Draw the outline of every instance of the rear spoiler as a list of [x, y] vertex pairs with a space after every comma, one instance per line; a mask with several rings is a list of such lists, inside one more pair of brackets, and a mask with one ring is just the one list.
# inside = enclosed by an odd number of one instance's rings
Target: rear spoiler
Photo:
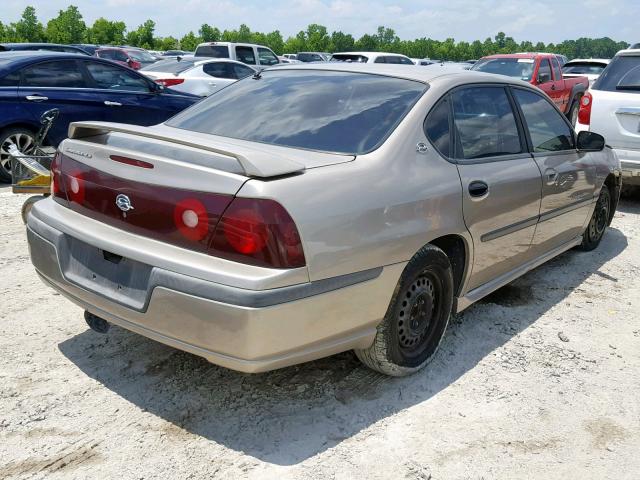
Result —
[[306, 167], [300, 163], [277, 154], [263, 150], [225, 141], [212, 137], [210, 141], [197, 134], [168, 127], [161, 125], [150, 127], [107, 122], [74, 122], [69, 125], [68, 135], [70, 139], [80, 139], [107, 134], [113, 132], [129, 134], [173, 143], [234, 158], [240, 165], [246, 176], [251, 177], [266, 178], [300, 172], [304, 171]]

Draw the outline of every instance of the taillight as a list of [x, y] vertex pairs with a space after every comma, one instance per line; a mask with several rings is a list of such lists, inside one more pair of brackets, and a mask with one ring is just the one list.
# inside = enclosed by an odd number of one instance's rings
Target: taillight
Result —
[[200, 241], [206, 237], [209, 230], [209, 220], [207, 211], [205, 205], [199, 200], [192, 197], [179, 201], [174, 210], [174, 222], [176, 227], [183, 236], [188, 239], [194, 241]]
[[185, 80], [182, 78], [169, 78], [167, 79], [156, 79], [155, 82], [166, 87], [170, 87], [175, 85], [182, 84]]
[[280, 204], [273, 200], [263, 199], [235, 198], [223, 214], [214, 234], [211, 254], [224, 257], [241, 262], [270, 267], [281, 268], [297, 268], [305, 265], [305, 260], [301, 240], [296, 226], [289, 214]]
[[86, 188], [83, 173], [79, 171], [73, 171], [63, 177], [66, 180], [64, 184], [68, 200], [75, 203], [82, 204], [84, 200]]
[[51, 164], [51, 193], [52, 197], [61, 203], [66, 203], [66, 196], [64, 187], [64, 183], [62, 171], [62, 155], [58, 151], [54, 157]]
[[592, 106], [593, 99], [591, 94], [587, 91], [580, 100], [580, 106], [578, 114], [578, 123], [585, 125], [589, 125], [590, 121]]

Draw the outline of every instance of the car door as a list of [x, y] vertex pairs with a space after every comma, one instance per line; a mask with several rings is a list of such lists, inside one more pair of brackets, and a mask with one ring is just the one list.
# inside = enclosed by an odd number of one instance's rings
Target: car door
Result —
[[567, 113], [567, 108], [569, 107], [569, 103], [571, 99], [571, 90], [565, 89], [565, 83], [559, 63], [556, 57], [551, 58], [554, 87], [553, 93], [557, 95], [559, 101], [554, 102], [563, 113]]
[[127, 68], [105, 62], [93, 61], [85, 61], [84, 64], [90, 77], [96, 88], [100, 89], [105, 110], [104, 116], [106, 121], [127, 123], [147, 126], [159, 124], [185, 108], [185, 103], [178, 94], [161, 93], [152, 82], [141, 75]]
[[20, 101], [28, 111], [34, 121], [39, 123], [40, 116], [46, 111], [53, 108], [58, 108], [61, 112], [49, 132], [48, 141], [55, 146], [66, 137], [69, 123], [76, 121], [89, 120], [104, 120], [104, 108], [100, 92], [92, 87], [81, 65], [77, 60], [65, 59], [49, 60], [30, 65], [23, 68], [20, 73], [20, 83], [18, 94]]
[[463, 191], [463, 210], [465, 223], [473, 239], [474, 247], [474, 260], [468, 288], [474, 289], [515, 269], [531, 258], [530, 248], [539, 214], [541, 195], [541, 178], [539, 169], [528, 151], [521, 126], [516, 119], [512, 100], [505, 85], [476, 85], [454, 90], [451, 95], [451, 102], [455, 137], [454, 150]]
[[544, 91], [561, 110], [562, 108], [562, 91], [557, 89], [556, 83], [553, 78], [551, 66], [548, 58], [541, 58], [536, 77], [537, 87]]
[[270, 49], [261, 47], [257, 47], [259, 63], [263, 66], [268, 66], [275, 65], [280, 63], [277, 57]]
[[236, 60], [246, 64], [252, 65], [256, 65], [256, 54], [253, 47], [249, 46], [236, 46], [235, 48]]
[[203, 80], [207, 87], [207, 91], [206, 95], [209, 95], [232, 83], [234, 83], [237, 79], [233, 65], [231, 62], [209, 62], [202, 65], [204, 76]]
[[587, 155], [576, 150], [575, 140], [573, 130], [563, 114], [559, 113], [544, 95], [530, 89], [512, 88], [513, 94], [521, 112], [528, 142], [534, 159], [542, 174], [542, 197], [539, 222], [534, 236], [533, 245], [535, 252], [539, 255], [558, 247], [574, 239], [581, 234], [590, 212], [596, 190], [596, 168]]

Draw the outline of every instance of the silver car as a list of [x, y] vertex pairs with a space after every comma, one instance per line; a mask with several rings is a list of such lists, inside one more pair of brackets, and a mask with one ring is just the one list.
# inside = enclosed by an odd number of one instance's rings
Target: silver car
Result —
[[87, 323], [102, 332], [112, 323], [233, 369], [251, 373], [278, 368], [353, 349], [366, 366], [390, 375], [405, 375], [422, 368], [435, 354], [451, 315], [555, 256], [576, 246], [588, 251], [598, 246], [617, 206], [620, 186], [619, 163], [600, 135], [588, 131], [576, 135], [564, 116], [542, 92], [520, 80], [461, 70], [328, 63], [279, 67], [237, 82], [160, 125], [149, 128], [113, 123], [85, 122], [73, 124], [53, 163], [52, 197], [36, 203], [28, 219], [28, 237], [33, 264], [44, 281], [86, 310]]

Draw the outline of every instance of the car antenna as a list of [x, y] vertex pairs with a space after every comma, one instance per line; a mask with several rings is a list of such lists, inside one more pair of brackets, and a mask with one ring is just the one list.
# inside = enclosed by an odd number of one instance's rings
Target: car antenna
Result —
[[256, 71], [252, 77], [252, 79], [257, 80], [261, 79], [262, 77], [262, 71], [260, 70], [258, 71]]

